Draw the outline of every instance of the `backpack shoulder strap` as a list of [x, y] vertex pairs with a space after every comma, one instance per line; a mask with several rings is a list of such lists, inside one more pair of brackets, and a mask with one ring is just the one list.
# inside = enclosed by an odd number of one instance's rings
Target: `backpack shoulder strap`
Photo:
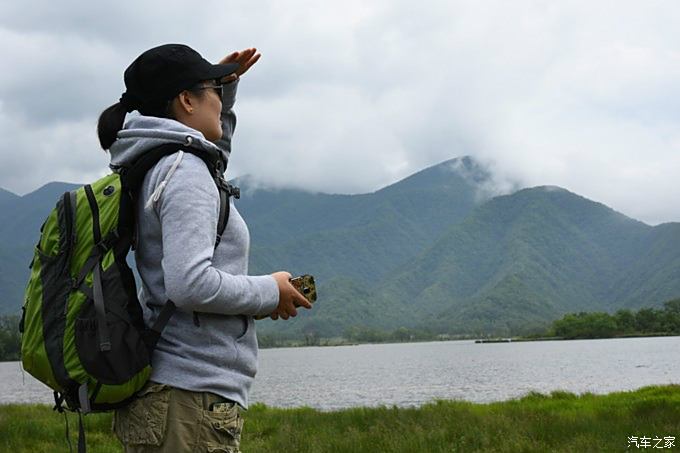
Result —
[[179, 143], [169, 143], [154, 148], [147, 151], [131, 164], [120, 169], [121, 180], [122, 188], [135, 197], [141, 187], [145, 176], [152, 167], [161, 159], [166, 156], [184, 149], [186, 145]]
[[239, 199], [240, 197], [240, 189], [230, 184], [225, 180], [220, 172], [219, 174], [215, 174], [214, 178], [219, 190], [220, 198], [220, 212], [218, 220], [217, 237], [215, 247], [216, 249], [219, 244], [229, 218], [230, 210], [230, 203], [229, 198], [233, 196], [234, 198]]
[[226, 182], [222, 176], [223, 168], [222, 158], [216, 153], [212, 153], [194, 148], [190, 144], [176, 143], [168, 143], [154, 148], [146, 152], [130, 166], [121, 168], [121, 182], [123, 189], [135, 200], [147, 172], [162, 158], [181, 150], [199, 157], [206, 164], [217, 187], [220, 195], [220, 209], [218, 219], [217, 234], [215, 248], [219, 245], [221, 237], [228, 222], [229, 214], [229, 197], [233, 196], [236, 198], [240, 198], [240, 190]]

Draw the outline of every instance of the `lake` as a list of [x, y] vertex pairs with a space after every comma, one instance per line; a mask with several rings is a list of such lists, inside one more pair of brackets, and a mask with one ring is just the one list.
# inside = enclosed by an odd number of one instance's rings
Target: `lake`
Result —
[[[641, 338], [478, 344], [471, 340], [442, 342], [266, 349], [260, 351], [259, 371], [251, 392], [251, 402], [262, 402], [270, 406], [287, 407], [308, 406], [324, 410], [379, 405], [417, 406], [435, 399], [457, 399], [475, 402], [487, 402], [505, 400], [523, 395], [531, 391], [546, 393], [556, 390], [599, 393], [636, 389], [647, 385], [680, 383], [680, 337]], [[0, 363], [0, 404], [31, 402], [53, 403], [51, 391], [27, 373], [22, 373], [19, 362]]]

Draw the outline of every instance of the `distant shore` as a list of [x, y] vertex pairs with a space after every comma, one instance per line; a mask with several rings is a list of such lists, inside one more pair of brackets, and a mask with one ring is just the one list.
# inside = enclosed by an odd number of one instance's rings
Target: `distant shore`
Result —
[[340, 346], [352, 346], [370, 344], [391, 344], [414, 343], [439, 342], [452, 341], [473, 341], [478, 344], [550, 341], [581, 340], [604, 339], [636, 338], [655, 337], [667, 337], [680, 336], [675, 333], [637, 333], [633, 334], [626, 334], [603, 337], [584, 337], [568, 338], [553, 336], [529, 337], [515, 336], [517, 337], [496, 337], [480, 338], [477, 336], [449, 336], [427, 339], [396, 341], [354, 341], [345, 339], [341, 337], [327, 338], [321, 338], [314, 342], [305, 342], [305, 340], [297, 339], [283, 340], [275, 345], [260, 346], [260, 349], [271, 349], [297, 347], [308, 347], [315, 346], [319, 347]]
[[[341, 337], [327, 338], [322, 338], [315, 342], [311, 343], [301, 339], [282, 340], [277, 345], [267, 345], [258, 347], [260, 350], [264, 350], [285, 348], [351, 346], [377, 344], [389, 344], [422, 343], [454, 341], [473, 341], [478, 344], [505, 343], [530, 342], [574, 340], [609, 339], [630, 338], [661, 337], [671, 337], [680, 335], [672, 333], [642, 333], [640, 334], [629, 334], [606, 337], [600, 337], [566, 338], [553, 336], [535, 337], [500, 337], [480, 338], [477, 336], [449, 336], [430, 339], [407, 340], [401, 341], [354, 341], [345, 339]], [[20, 358], [13, 358], [9, 360], [0, 360], [0, 362], [13, 362], [20, 361]]]
[[578, 340], [607, 339], [630, 338], [659, 337], [665, 337], [680, 336], [680, 335], [673, 333], [639, 333], [637, 334], [627, 334], [603, 337], [581, 337], [567, 338], [554, 336], [538, 337], [517, 337], [476, 339], [474, 343], [500, 343], [521, 342], [544, 341]]

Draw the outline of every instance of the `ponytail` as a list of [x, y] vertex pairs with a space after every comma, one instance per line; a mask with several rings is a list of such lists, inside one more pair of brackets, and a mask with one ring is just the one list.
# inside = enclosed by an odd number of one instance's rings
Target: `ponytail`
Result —
[[117, 138], [117, 134], [123, 127], [124, 121], [127, 113], [137, 110], [143, 115], [174, 119], [174, 114], [172, 108], [172, 100], [144, 100], [137, 96], [126, 91], [121, 97], [118, 103], [112, 105], [103, 111], [99, 117], [97, 129], [99, 141], [101, 146], [104, 150], [108, 150], [113, 144]]
[[123, 125], [127, 111], [125, 107], [119, 102], [112, 105], [103, 111], [99, 117], [97, 129], [99, 141], [101, 146], [104, 150], [108, 150], [116, 140], [118, 132], [123, 128]]

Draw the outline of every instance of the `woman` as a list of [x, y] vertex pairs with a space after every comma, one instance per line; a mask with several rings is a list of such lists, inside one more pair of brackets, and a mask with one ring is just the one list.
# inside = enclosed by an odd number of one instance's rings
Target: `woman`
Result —
[[[180, 151], [161, 159], [146, 175], [137, 199], [137, 234], [136, 263], [142, 282], [139, 295], [147, 324], [155, 319], [167, 299], [173, 300], [177, 308], [164, 330], [153, 356], [153, 371], [150, 382], [140, 391], [135, 401], [114, 415], [114, 430], [127, 452], [238, 451], [242, 426], [241, 410], [247, 408], [249, 388], [256, 373], [257, 347], [253, 315], [269, 315], [274, 319], [296, 316], [296, 306], [312, 307], [289, 282], [290, 274], [284, 271], [262, 276], [247, 276], [249, 236], [245, 222], [231, 203], [229, 219], [219, 244], [215, 247], [219, 209], [219, 192], [205, 162], [195, 155]], [[232, 53], [214, 66], [192, 49], [184, 45], [170, 44], [147, 50], [125, 70], [126, 91], [119, 102], [106, 109], [99, 118], [98, 132], [102, 147], [110, 152], [113, 171], [135, 160], [146, 151], [166, 143], [184, 143], [207, 151], [219, 149], [226, 164], [230, 154], [231, 140], [236, 120], [232, 110], [238, 80], [260, 57], [254, 48]], [[135, 110], [140, 112], [125, 121], [126, 114]], [[195, 323], [193, 313], [198, 313], [199, 322]]]

